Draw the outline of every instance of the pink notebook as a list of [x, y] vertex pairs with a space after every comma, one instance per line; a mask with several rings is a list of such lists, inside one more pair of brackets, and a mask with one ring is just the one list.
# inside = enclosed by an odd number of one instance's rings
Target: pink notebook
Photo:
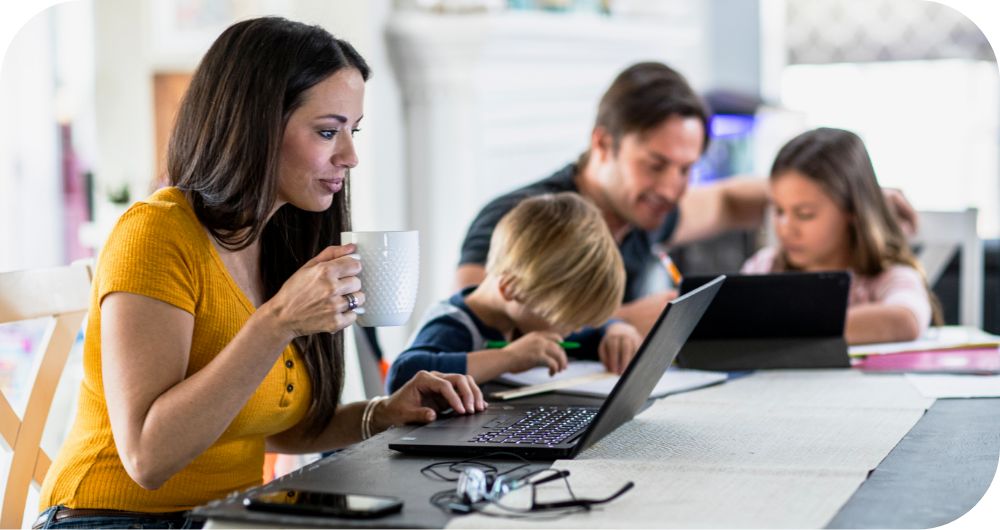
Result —
[[862, 359], [852, 360], [852, 366], [865, 371], [888, 372], [977, 373], [981, 374], [990, 373], [1000, 373], [1000, 350], [996, 347], [971, 349], [954, 349], [933, 351], [909, 352], [879, 355], [871, 355]]

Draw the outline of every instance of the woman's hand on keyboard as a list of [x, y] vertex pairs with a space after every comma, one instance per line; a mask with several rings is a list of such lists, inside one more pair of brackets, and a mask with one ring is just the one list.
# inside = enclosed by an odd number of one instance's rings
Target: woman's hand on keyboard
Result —
[[450, 408], [460, 414], [470, 414], [482, 411], [488, 406], [480, 389], [471, 376], [459, 374], [422, 370], [386, 400], [382, 411], [377, 411], [375, 416], [376, 430], [390, 426], [411, 423], [427, 423], [435, 420], [439, 412]]

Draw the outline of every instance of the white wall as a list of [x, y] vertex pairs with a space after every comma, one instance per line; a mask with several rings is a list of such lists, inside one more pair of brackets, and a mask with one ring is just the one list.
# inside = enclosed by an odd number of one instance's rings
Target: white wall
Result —
[[761, 94], [761, 27], [755, 22], [761, 19], [761, 6], [759, 0], [711, 0], [707, 5], [707, 13], [705, 19], [705, 35], [711, 53], [707, 62], [709, 73], [709, 88], [733, 90], [755, 96]]
[[61, 264], [63, 260], [62, 198], [55, 102], [55, 68], [53, 42], [56, 22], [50, 10], [35, 16], [19, 30], [5, 54], [0, 71], [0, 271]]
[[133, 201], [145, 197], [155, 171], [155, 151], [153, 109], [152, 75], [149, 44], [148, 1], [93, 0], [96, 66], [95, 79], [95, 99], [97, 156], [94, 163], [95, 185], [95, 214], [100, 224], [107, 223], [106, 219], [117, 214], [103, 198], [107, 190], [128, 184]]

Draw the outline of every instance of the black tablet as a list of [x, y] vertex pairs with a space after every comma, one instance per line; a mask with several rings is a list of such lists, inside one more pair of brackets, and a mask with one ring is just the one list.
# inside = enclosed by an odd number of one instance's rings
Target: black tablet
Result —
[[[852, 275], [845, 271], [825, 272], [793, 272], [757, 275], [728, 275], [725, 283], [697, 326], [678, 358], [679, 365], [693, 368], [726, 370], [743, 370], [763, 368], [809, 368], [844, 367], [849, 365], [843, 336]], [[687, 276], [680, 285], [680, 294], [686, 293], [711, 280], [715, 276]]]

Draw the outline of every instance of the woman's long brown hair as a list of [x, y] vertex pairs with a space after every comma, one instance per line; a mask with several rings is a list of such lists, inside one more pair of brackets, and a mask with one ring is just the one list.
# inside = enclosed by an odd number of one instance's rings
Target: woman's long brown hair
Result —
[[[260, 267], [266, 300], [271, 298], [294, 272], [328, 245], [339, 244], [339, 233], [350, 229], [349, 192], [348, 183], [325, 212], [308, 212], [286, 204], [268, 219], [276, 201], [279, 160], [283, 134], [290, 115], [302, 103], [305, 91], [343, 68], [356, 68], [366, 81], [371, 73], [365, 61], [351, 45], [320, 28], [270, 16], [239, 22], [225, 30], [209, 49], [196, 71], [179, 110], [168, 150], [167, 168], [171, 184], [184, 191], [202, 224], [223, 247], [233, 250], [243, 249], [260, 239]], [[294, 343], [303, 356], [312, 386], [311, 404], [305, 420], [307, 434], [316, 436], [326, 427], [336, 410], [343, 384], [343, 334], [320, 333], [296, 338]]]

